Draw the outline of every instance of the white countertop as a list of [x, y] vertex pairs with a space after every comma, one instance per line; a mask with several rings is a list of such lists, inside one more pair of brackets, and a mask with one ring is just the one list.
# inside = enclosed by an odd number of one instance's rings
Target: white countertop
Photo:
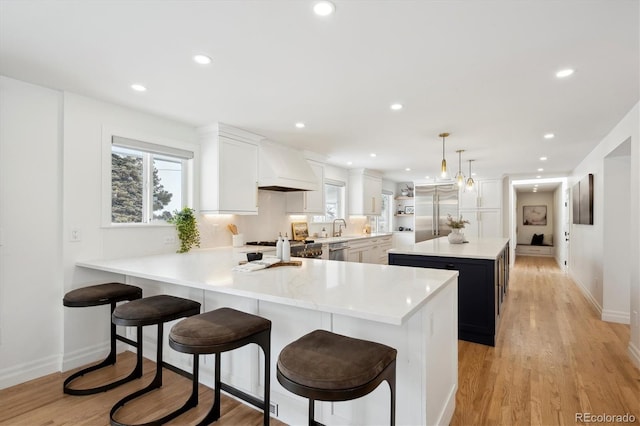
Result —
[[78, 266], [211, 291], [224, 293], [276, 303], [391, 324], [400, 325], [442, 288], [457, 278], [457, 271], [452, 271], [322, 260], [318, 259], [301, 259], [302, 267], [290, 266], [270, 268], [252, 272], [235, 272], [231, 269], [246, 257], [239, 249], [225, 248], [196, 250], [186, 254], [171, 254], [112, 260], [78, 261]]
[[500, 254], [509, 240], [508, 238], [483, 238], [474, 240], [470, 238], [468, 243], [458, 244], [453, 244], [449, 243], [447, 237], [443, 237], [425, 241], [411, 245], [407, 245], [401, 248], [389, 250], [389, 253], [431, 256], [446, 257], [483, 259], [495, 260]]

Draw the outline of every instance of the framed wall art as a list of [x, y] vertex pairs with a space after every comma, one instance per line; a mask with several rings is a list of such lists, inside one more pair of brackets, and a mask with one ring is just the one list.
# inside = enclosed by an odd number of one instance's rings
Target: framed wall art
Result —
[[523, 206], [523, 225], [542, 226], [547, 226], [547, 205], [539, 205], [537, 206]]

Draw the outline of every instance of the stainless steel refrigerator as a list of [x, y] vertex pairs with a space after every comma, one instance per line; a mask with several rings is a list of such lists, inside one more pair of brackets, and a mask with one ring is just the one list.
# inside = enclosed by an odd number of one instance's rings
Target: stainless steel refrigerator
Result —
[[414, 193], [415, 207], [414, 211], [415, 225], [415, 243], [447, 235], [452, 231], [447, 224], [447, 215], [449, 214], [457, 219], [459, 213], [458, 192], [458, 188], [455, 184], [439, 185], [435, 184], [427, 185], [420, 185], [416, 184]]

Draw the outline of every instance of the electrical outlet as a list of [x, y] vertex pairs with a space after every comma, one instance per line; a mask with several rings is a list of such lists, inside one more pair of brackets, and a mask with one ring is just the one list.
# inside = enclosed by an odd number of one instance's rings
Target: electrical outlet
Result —
[[169, 245], [173, 244], [177, 241], [176, 240], [175, 236], [166, 236], [164, 239], [164, 244]]
[[73, 242], [80, 242], [81, 240], [81, 229], [79, 228], [72, 228], [70, 234], [70, 241]]

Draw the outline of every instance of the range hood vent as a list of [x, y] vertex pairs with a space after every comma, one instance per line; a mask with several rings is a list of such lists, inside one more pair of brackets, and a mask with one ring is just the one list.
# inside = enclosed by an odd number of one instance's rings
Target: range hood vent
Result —
[[303, 156], [302, 152], [268, 140], [264, 140], [260, 142], [259, 155], [259, 180], [258, 185], [259, 189], [284, 192], [320, 190], [318, 179], [307, 161]]

